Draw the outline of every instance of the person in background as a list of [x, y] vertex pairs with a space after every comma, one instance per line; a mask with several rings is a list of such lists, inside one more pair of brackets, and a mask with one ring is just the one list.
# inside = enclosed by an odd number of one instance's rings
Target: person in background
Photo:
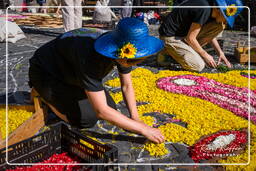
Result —
[[[144, 13], [145, 12], [145, 8], [133, 8], [132, 11], [131, 17], [132, 16], [136, 16], [136, 14], [140, 12]], [[144, 6], [144, 0], [133, 0], [133, 7], [134, 7], [139, 6]]]
[[[32, 88], [32, 96], [39, 95], [55, 114], [65, 121], [76, 127], [83, 128], [91, 127], [95, 125], [98, 119], [106, 120], [115, 125], [127, 130], [144, 135], [148, 139], [156, 143], [160, 143], [164, 142], [164, 137], [159, 129], [148, 126], [141, 121], [137, 110], [134, 90], [132, 85], [131, 74], [132, 66], [141, 62], [146, 58], [159, 52], [163, 47], [163, 42], [157, 38], [150, 36], [146, 24], [135, 18], [127, 18], [120, 20], [115, 30], [103, 34], [93, 33], [93, 30], [83, 29], [77, 29], [63, 34], [39, 48], [30, 60], [29, 76], [30, 84]], [[103, 78], [112, 70], [117, 65], [123, 97], [130, 114], [131, 118], [120, 113], [117, 109], [115, 103], [109, 94], [105, 89], [102, 83]]]
[[[220, 33], [224, 30], [226, 23], [231, 27], [233, 26], [235, 19], [242, 9], [237, 6], [242, 6], [241, 0], [196, 0], [184, 0], [180, 6], [200, 6], [204, 7], [209, 6], [223, 6], [225, 7], [213, 8], [176, 8], [166, 16], [163, 20], [161, 25], [159, 29], [160, 38], [165, 42], [165, 49], [158, 55], [157, 59], [157, 63], [161, 66], [167, 65], [167, 54], [173, 58], [179, 63], [181, 64], [182, 68], [186, 70], [195, 71], [199, 72], [203, 70], [206, 64], [211, 67], [215, 68], [223, 61], [230, 68], [232, 67], [221, 48], [216, 38]], [[212, 45], [219, 56], [218, 63], [216, 63], [212, 56], [206, 52], [202, 47], [209, 43]]]
[[81, 0], [61, 0], [61, 4], [62, 8], [61, 7], [62, 12], [63, 22], [65, 32], [72, 30], [77, 29], [82, 27], [82, 10], [81, 6], [82, 2]]
[[122, 6], [126, 7], [124, 8], [122, 8], [121, 11], [121, 18], [131, 17], [132, 15], [133, 8], [132, 10], [133, 2], [133, 0], [122, 0]]
[[44, 5], [45, 3], [46, 5], [46, 0], [36, 0], [40, 7], [39, 9], [38, 7], [38, 12], [41, 13], [47, 13], [47, 9], [43, 7]]

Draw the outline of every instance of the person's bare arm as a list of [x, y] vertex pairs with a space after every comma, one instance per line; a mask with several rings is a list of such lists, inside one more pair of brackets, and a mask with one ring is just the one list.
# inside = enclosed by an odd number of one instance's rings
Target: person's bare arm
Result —
[[224, 61], [228, 68], [232, 68], [232, 64], [229, 62], [221, 48], [216, 38], [214, 38], [211, 42], [212, 47], [214, 48], [217, 53], [219, 57], [217, 65], [219, 65], [222, 60]]
[[208, 65], [215, 68], [217, 65], [214, 60], [212, 56], [207, 53], [201, 46], [197, 40], [197, 37], [201, 29], [201, 25], [196, 23], [192, 23], [190, 27], [190, 29], [187, 36], [185, 37], [185, 41], [203, 58]]
[[131, 75], [130, 73], [126, 74], [123, 74], [119, 73], [120, 76], [121, 88], [124, 99], [125, 102], [133, 120], [140, 121], [137, 109], [135, 95], [132, 83]]
[[115, 19], [117, 20], [118, 18], [112, 10], [110, 9], [111, 16]]
[[87, 95], [89, 100], [94, 108], [98, 118], [106, 120], [114, 124], [115, 125], [132, 132], [138, 133], [143, 135], [150, 140], [156, 143], [160, 143], [164, 142], [164, 137], [160, 131], [159, 129], [153, 128], [142, 123], [129, 118], [112, 108], [107, 105], [105, 92], [103, 91], [91, 92], [93, 91], [85, 91]]
[[56, 11], [56, 14], [59, 16], [61, 12], [61, 4], [60, 2]]

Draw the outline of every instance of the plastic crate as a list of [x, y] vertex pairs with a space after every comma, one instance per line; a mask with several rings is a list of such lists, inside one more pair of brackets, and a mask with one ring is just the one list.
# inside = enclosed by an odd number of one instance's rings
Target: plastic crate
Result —
[[[118, 169], [116, 165], [109, 165], [109, 163], [116, 163], [118, 160], [118, 151], [116, 147], [108, 144], [102, 144], [83, 135], [77, 131], [73, 130], [63, 122], [59, 122], [53, 126], [49, 130], [25, 140], [8, 147], [8, 159], [9, 163], [34, 163], [41, 162], [47, 159], [56, 153], [68, 152], [68, 154], [77, 156], [81, 163], [108, 163], [108, 165], [89, 165], [81, 166], [83, 170], [106, 171]], [[17, 168], [15, 166], [6, 164], [5, 160], [6, 148], [0, 150], [0, 170], [11, 169]]]

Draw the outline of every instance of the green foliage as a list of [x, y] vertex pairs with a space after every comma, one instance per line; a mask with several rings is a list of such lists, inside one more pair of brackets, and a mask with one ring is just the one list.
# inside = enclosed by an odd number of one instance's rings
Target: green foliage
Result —
[[217, 70], [220, 72], [224, 73], [230, 71], [231, 69], [224, 65], [219, 65], [218, 67], [217, 65]]

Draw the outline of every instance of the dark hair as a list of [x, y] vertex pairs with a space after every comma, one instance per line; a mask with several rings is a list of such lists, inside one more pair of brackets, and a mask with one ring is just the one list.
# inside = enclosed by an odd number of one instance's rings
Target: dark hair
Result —
[[143, 61], [145, 58], [139, 58], [135, 59], [127, 59], [127, 62], [130, 63]]

